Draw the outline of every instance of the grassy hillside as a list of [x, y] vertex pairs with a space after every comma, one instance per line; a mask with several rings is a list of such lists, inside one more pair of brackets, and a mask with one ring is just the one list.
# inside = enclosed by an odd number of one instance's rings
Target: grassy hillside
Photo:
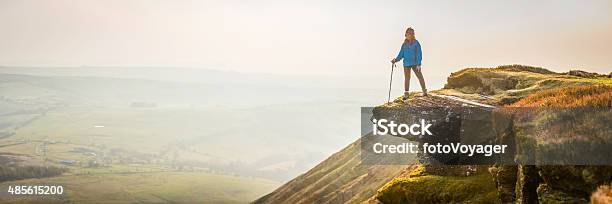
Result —
[[402, 170], [407, 167], [398, 165], [372, 166], [361, 165], [361, 159], [359, 153], [359, 149], [360, 141], [358, 140], [333, 155], [307, 172], [301, 175], [280, 187], [271, 193], [255, 201], [254, 203], [359, 203], [373, 196], [378, 188], [395, 176], [401, 174]]
[[592, 85], [588, 86], [582, 86], [564, 87], [545, 90], [530, 95], [513, 104], [512, 104], [507, 107], [548, 107], [561, 108], [592, 107], [612, 107], [612, 86], [606, 85]]
[[[452, 175], [447, 167], [426, 168], [420, 170], [413, 165], [401, 166], [390, 171], [371, 171], [358, 177], [364, 170], [356, 167], [356, 161], [351, 159], [358, 155], [357, 141], [335, 154], [306, 173], [285, 184], [270, 194], [257, 200], [255, 203], [273, 203], [278, 202], [301, 203], [330, 203], [353, 202], [416, 203], [456, 202], [483, 203], [500, 202], [497, 195], [501, 190], [496, 183], [501, 178], [484, 170], [486, 166], [477, 167], [480, 171], [467, 177]], [[494, 68], [468, 68], [451, 74], [444, 89], [432, 91], [438, 96], [421, 97], [414, 93], [406, 105], [400, 97], [389, 104], [380, 105], [386, 107], [412, 107], [421, 105], [432, 106], [463, 106], [442, 96], [451, 96], [491, 105], [508, 105], [523, 106], [547, 104], [550, 99], [558, 103], [580, 105], [586, 103], [606, 104], [606, 100], [598, 96], [608, 96], [611, 92], [606, 88], [597, 88], [603, 85], [612, 85], [612, 77], [601, 75], [578, 76], [572, 73], [556, 73], [542, 68], [516, 65], [510, 65]], [[347, 194], [342, 191], [347, 184], [358, 183], [366, 176], [371, 177], [379, 177], [377, 181], [386, 180], [391, 181], [383, 185], [379, 182], [369, 183], [362, 183], [361, 187], [352, 189], [360, 191]], [[374, 188], [377, 192], [372, 198], [366, 198]], [[330, 200], [329, 197], [343, 197], [343, 200]], [[388, 169], [392, 166], [377, 166], [376, 168]], [[586, 90], [580, 87], [596, 86], [594, 88]], [[583, 94], [578, 99], [574, 93]], [[578, 100], [569, 103], [573, 98]], [[429, 173], [418, 173], [424, 171]]]

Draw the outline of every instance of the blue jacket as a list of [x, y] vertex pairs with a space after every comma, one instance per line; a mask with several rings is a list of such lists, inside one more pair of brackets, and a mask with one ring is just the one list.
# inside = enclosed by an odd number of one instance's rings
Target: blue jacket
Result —
[[415, 42], [410, 45], [409, 43], [403, 43], [399, 52], [396, 58], [395, 57], [395, 61], [398, 61], [403, 59], [403, 66], [410, 66], [421, 65], [422, 57], [422, 53], [420, 44], [417, 39]]

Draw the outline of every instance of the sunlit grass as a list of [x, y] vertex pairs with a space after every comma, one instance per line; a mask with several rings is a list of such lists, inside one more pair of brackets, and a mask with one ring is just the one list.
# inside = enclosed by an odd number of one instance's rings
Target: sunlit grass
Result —
[[402, 178], [396, 178], [382, 187], [378, 192], [376, 198], [383, 203], [491, 203], [497, 201], [497, 192], [491, 175], [487, 172], [483, 172], [473, 176], [449, 176], [427, 175], [420, 175], [421, 168], [417, 168], [415, 176]]
[[542, 91], [529, 95], [508, 107], [549, 107], [570, 108], [587, 106], [594, 107], [612, 107], [612, 86], [604, 85], [595, 85], [591, 86], [585, 86], [563, 87]]

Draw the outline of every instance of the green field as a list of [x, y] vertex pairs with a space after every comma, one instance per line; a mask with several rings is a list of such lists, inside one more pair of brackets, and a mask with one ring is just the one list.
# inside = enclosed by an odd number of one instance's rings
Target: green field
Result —
[[[0, 137], [0, 165], [5, 172], [0, 171], [1, 188], [18, 183], [33, 185], [57, 183], [66, 186], [67, 194], [63, 197], [54, 197], [55, 202], [80, 201], [88, 203], [108, 199], [119, 202], [180, 202], [247, 203], [270, 192], [286, 180], [304, 172], [330, 153], [352, 139], [350, 135], [357, 135], [358, 131], [352, 127], [359, 122], [357, 103], [352, 97], [338, 96], [336, 90], [322, 89], [318, 91], [299, 87], [265, 86], [234, 87], [234, 93], [224, 84], [194, 84], [131, 79], [91, 77], [56, 77], [0, 74]], [[5, 201], [47, 201], [52, 198], [30, 197], [0, 197]], [[48, 166], [63, 167], [55, 173], [37, 174]], [[341, 90], [345, 92], [364, 94], [369, 92]], [[58, 175], [60, 176], [37, 179], [23, 179]], [[2, 195], [8, 189], [0, 189]], [[305, 94], [315, 94], [315, 98]]]
[[[52, 202], [63, 203], [67, 202], [88, 203], [106, 202], [121, 203], [164, 203], [168, 202], [191, 203], [247, 203], [271, 191], [281, 184], [277, 181], [250, 177], [237, 176], [233, 173], [210, 169], [198, 162], [209, 162], [213, 156], [203, 153], [211, 150], [215, 143], [202, 143], [186, 142], [217, 133], [204, 130], [211, 129], [199, 124], [210, 118], [224, 118], [217, 112], [210, 111], [164, 110], [147, 110], [122, 108], [82, 107], [49, 111], [25, 125], [15, 129], [15, 135], [0, 140], [0, 153], [11, 155], [17, 160], [19, 165], [45, 166], [50, 165], [66, 167], [68, 171], [61, 176], [48, 178], [19, 180], [0, 183], [0, 203], [21, 202]], [[9, 185], [45, 185], [44, 184], [63, 185], [65, 190], [65, 196], [11, 196], [6, 194]], [[72, 165], [66, 165], [61, 163], [68, 160], [78, 162]], [[215, 126], [214, 121], [208, 121], [207, 124]]]

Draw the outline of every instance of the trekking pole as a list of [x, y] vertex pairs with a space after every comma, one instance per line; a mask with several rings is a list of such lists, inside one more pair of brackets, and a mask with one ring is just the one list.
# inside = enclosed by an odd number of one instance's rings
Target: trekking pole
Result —
[[395, 63], [392, 63], [392, 68], [391, 70], [390, 81], [388, 95], [388, 99], [387, 103], [390, 103], [390, 99], [392, 84], [393, 75], [393, 71], [395, 66]]

